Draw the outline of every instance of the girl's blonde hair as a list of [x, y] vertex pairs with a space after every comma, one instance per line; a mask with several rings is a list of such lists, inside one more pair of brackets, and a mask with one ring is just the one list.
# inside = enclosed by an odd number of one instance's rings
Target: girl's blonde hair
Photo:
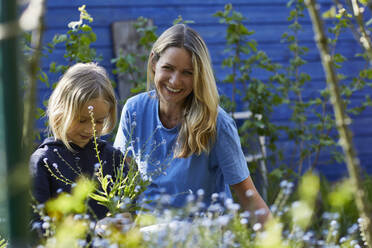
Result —
[[77, 63], [68, 69], [61, 78], [49, 99], [46, 113], [49, 120], [49, 128], [56, 140], [59, 139], [65, 144], [68, 149], [73, 150], [69, 144], [67, 136], [68, 129], [72, 126], [73, 122], [79, 119], [83, 106], [89, 101], [97, 98], [101, 98], [109, 104], [109, 114], [103, 123], [102, 135], [110, 133], [116, 124], [117, 113], [116, 100], [114, 91], [110, 81], [104, 68], [94, 63]]
[[178, 137], [178, 145], [175, 155], [177, 157], [187, 157], [195, 153], [199, 155], [203, 152], [209, 152], [216, 135], [216, 126], [218, 111], [219, 97], [215, 80], [212, 69], [210, 56], [206, 44], [197, 32], [184, 24], [177, 24], [164, 31], [154, 44], [149, 57], [147, 68], [147, 86], [149, 90], [154, 82], [154, 74], [153, 67], [168, 47], [173, 47], [184, 48], [189, 51], [192, 57], [193, 73], [193, 92], [188, 96], [184, 110], [182, 123]]

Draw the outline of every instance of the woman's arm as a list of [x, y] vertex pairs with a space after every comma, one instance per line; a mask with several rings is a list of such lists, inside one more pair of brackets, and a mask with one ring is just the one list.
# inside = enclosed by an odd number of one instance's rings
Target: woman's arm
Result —
[[252, 180], [250, 176], [246, 179], [239, 183], [231, 186], [238, 198], [240, 204], [243, 209], [251, 212], [252, 215], [254, 215], [259, 223], [264, 224], [271, 216], [270, 210], [256, 189]]

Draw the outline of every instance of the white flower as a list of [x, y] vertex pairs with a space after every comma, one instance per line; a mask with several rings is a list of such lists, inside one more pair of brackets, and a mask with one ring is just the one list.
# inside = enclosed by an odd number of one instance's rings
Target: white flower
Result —
[[204, 190], [202, 189], [198, 189], [197, 192], [198, 197], [199, 196], [203, 196], [204, 194]]
[[336, 220], [332, 220], [330, 224], [333, 228], [337, 228], [338, 226], [338, 222]]
[[270, 206], [271, 213], [272, 212], [276, 212], [278, 209], [278, 207], [274, 204]]
[[82, 216], [78, 214], [77, 214], [74, 216], [74, 220], [78, 220], [82, 219]]
[[213, 193], [211, 196], [212, 201], [217, 201], [219, 196], [219, 194], [217, 193]]
[[255, 215], [259, 215], [257, 216], [261, 215], [265, 215], [266, 213], [266, 209], [262, 208], [259, 209], [255, 211]]
[[341, 243], [343, 243], [347, 241], [347, 238], [345, 237], [341, 237], [339, 241]]
[[84, 240], [79, 240], [78, 242], [79, 246], [83, 247], [88, 243]]
[[58, 167], [57, 163], [53, 163], [52, 166], [56, 169], [58, 169]]
[[76, 28], [82, 24], [82, 20], [78, 20], [80, 21], [73, 21], [69, 23], [68, 24], [68, 28], [75, 30], [78, 29]]
[[221, 215], [223, 216], [219, 216], [216, 220], [216, 222], [220, 225], [225, 226], [229, 223], [230, 217], [226, 215]]
[[280, 184], [280, 188], [281, 187], [283, 188], [287, 186], [288, 182], [287, 180], [283, 180]]
[[39, 229], [41, 227], [41, 223], [39, 222], [34, 222], [32, 225], [32, 230]]
[[50, 226], [49, 222], [44, 222], [42, 225], [43, 230], [44, 229], [48, 229]]
[[252, 197], [254, 195], [254, 191], [250, 189], [248, 189], [245, 193], [247, 197]]
[[89, 107], [88, 105], [88, 110], [91, 111], [93, 111], [94, 107], [90, 105]]
[[41, 209], [43, 209], [45, 205], [43, 204], [39, 204], [35, 207], [40, 210]]
[[229, 207], [232, 203], [233, 205], [233, 200], [231, 198], [227, 198], [225, 201], [225, 206]]
[[249, 218], [250, 216], [250, 212], [249, 211], [245, 211], [239, 215], [243, 218]]
[[48, 158], [44, 158], [43, 161], [45, 163], [49, 162], [48, 161]]
[[249, 221], [245, 218], [242, 218], [240, 221], [240, 222], [242, 225], [246, 225], [248, 222]]
[[358, 242], [356, 240], [352, 240], [351, 242], [350, 240], [350, 245], [353, 246], [357, 244]]
[[260, 230], [262, 228], [262, 224], [258, 223], [255, 223], [253, 226], [253, 230], [256, 231]]

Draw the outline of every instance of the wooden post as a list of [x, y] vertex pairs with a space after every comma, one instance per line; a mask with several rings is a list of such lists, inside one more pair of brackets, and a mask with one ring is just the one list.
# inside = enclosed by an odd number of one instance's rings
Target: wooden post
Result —
[[[126, 54], [147, 55], [149, 54], [144, 54], [145, 52], [143, 48], [139, 43], [140, 35], [134, 26], [137, 20], [129, 20], [125, 21], [121, 21], [115, 22], [112, 25], [113, 42], [115, 57], [119, 57], [121, 55], [125, 56]], [[139, 80], [134, 78], [128, 73], [118, 73], [118, 82], [119, 96], [121, 100], [126, 100], [131, 94], [130, 89], [135, 86], [133, 80]], [[145, 72], [147, 64], [145, 62], [141, 63], [141, 61], [136, 61], [138, 67], [143, 68]], [[148, 25], [152, 25], [152, 20], [149, 21]], [[147, 75], [143, 75], [144, 77]]]

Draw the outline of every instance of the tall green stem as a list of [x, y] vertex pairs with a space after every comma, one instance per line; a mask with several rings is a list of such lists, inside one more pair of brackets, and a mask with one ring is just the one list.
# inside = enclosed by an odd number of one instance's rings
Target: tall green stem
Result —
[[348, 169], [354, 188], [356, 204], [363, 222], [366, 241], [369, 247], [372, 243], [372, 231], [370, 215], [371, 212], [367, 202], [365, 193], [363, 189], [360, 173], [360, 163], [357, 157], [352, 138], [352, 133], [348, 127], [352, 121], [345, 115], [344, 104], [341, 97], [333, 60], [329, 52], [328, 41], [324, 31], [323, 24], [317, 9], [315, 0], [305, 0], [312, 22], [315, 35], [315, 39], [320, 53], [323, 66], [326, 76], [327, 84], [329, 88], [331, 96], [331, 100], [333, 107], [335, 116], [336, 124], [340, 138], [340, 144], [343, 149]]

